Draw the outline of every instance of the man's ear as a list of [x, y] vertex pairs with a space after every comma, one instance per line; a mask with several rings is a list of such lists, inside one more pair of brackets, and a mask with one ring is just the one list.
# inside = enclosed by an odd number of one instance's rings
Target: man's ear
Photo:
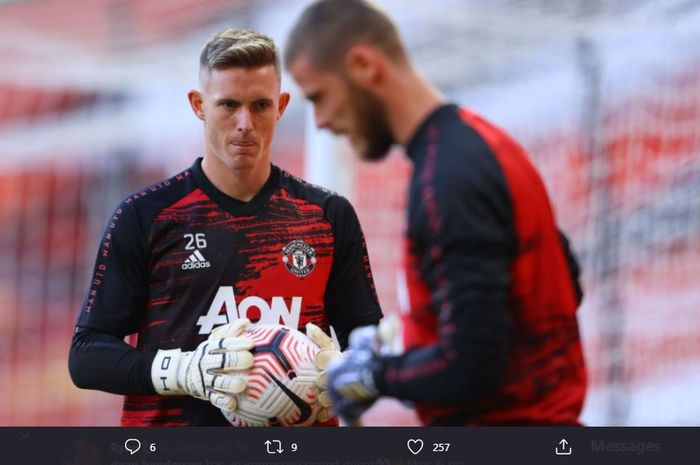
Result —
[[194, 113], [200, 120], [205, 121], [205, 114], [203, 110], [203, 101], [202, 94], [198, 91], [194, 90], [190, 90], [187, 95], [191, 106]]
[[291, 98], [289, 93], [287, 92], [282, 92], [280, 95], [278, 105], [278, 109], [277, 120], [279, 120], [282, 116], [289, 103]]
[[365, 88], [370, 88], [377, 84], [382, 75], [385, 58], [376, 48], [363, 44], [357, 44], [349, 49], [346, 54], [344, 63], [346, 76], [355, 84]]

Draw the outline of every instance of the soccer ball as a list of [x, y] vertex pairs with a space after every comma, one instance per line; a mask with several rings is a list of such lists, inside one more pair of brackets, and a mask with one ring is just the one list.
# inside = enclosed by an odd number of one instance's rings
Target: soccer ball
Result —
[[277, 324], [251, 325], [240, 337], [250, 339], [255, 343], [251, 351], [254, 357], [254, 363], [247, 375], [247, 389], [238, 396], [238, 406], [234, 412], [221, 411], [233, 426], [306, 426], [314, 423], [317, 410], [318, 388], [315, 384], [318, 374], [313, 362], [318, 348], [303, 332]]

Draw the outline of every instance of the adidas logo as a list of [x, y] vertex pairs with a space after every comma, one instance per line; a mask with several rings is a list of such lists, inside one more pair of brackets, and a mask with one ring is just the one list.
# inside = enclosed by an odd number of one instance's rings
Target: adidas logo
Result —
[[209, 268], [211, 265], [209, 261], [207, 261], [199, 250], [195, 250], [195, 252], [190, 255], [180, 267], [184, 270], [200, 268]]

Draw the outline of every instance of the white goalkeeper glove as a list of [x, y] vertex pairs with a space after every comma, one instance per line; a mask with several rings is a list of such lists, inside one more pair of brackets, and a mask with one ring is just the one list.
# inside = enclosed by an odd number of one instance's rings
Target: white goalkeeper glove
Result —
[[[326, 387], [327, 381], [326, 368], [332, 360], [341, 355], [340, 347], [337, 338], [328, 336], [324, 331], [317, 326], [311, 323], [307, 323], [306, 328], [306, 334], [319, 349], [314, 359], [314, 364], [319, 373], [316, 382], [318, 389], [318, 399], [319, 409], [316, 415], [317, 422], [325, 422], [334, 416], [332, 408], [332, 403]], [[335, 335], [331, 326], [331, 333], [334, 337]]]
[[182, 352], [181, 349], [158, 350], [151, 369], [152, 382], [157, 393], [163, 395], [189, 395], [199, 399], [210, 401], [213, 405], [221, 409], [232, 411], [237, 407], [236, 395], [244, 391], [247, 386], [243, 372], [253, 366], [253, 356], [250, 350], [253, 346], [253, 341], [239, 337], [246, 329], [251, 322], [247, 319], [240, 319], [217, 328], [194, 351]]
[[327, 368], [328, 373], [327, 388], [334, 409], [343, 421], [353, 425], [365, 411], [370, 408], [379, 396], [374, 379], [374, 373], [380, 369], [379, 353], [379, 339], [376, 326], [366, 326], [355, 329], [350, 335], [348, 350], [340, 357], [334, 359]]

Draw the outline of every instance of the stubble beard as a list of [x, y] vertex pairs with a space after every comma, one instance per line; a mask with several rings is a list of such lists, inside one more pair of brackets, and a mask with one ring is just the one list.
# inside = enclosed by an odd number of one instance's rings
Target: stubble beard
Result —
[[395, 141], [389, 125], [385, 106], [378, 97], [367, 91], [349, 82], [350, 90], [350, 100], [355, 106], [354, 115], [357, 121], [358, 134], [363, 140], [365, 145], [361, 150], [360, 156], [363, 160], [370, 161], [379, 161], [385, 158], [388, 154]]

